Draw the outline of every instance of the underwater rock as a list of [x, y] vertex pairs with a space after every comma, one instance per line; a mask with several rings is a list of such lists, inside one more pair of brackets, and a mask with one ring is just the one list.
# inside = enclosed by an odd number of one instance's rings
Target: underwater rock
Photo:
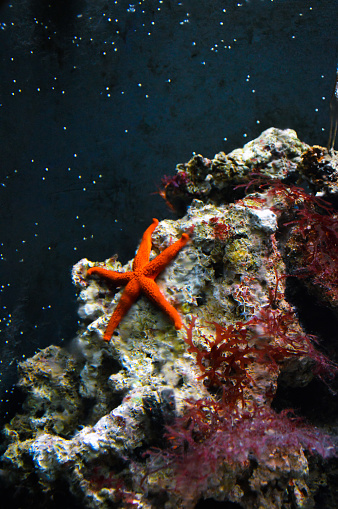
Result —
[[28, 437], [41, 431], [55, 433], [65, 437], [74, 433], [83, 412], [81, 398], [78, 392], [79, 380], [76, 360], [64, 350], [52, 345], [39, 352], [32, 358], [20, 363], [18, 367], [19, 377], [19, 386], [28, 394], [23, 406], [25, 411], [24, 415], [15, 417], [12, 422], [12, 428], [16, 430], [21, 439]]
[[215, 155], [212, 160], [196, 154], [188, 163], [176, 165], [176, 174], [172, 177], [164, 177], [162, 181], [163, 187], [161, 194], [172, 208], [183, 214], [188, 206], [194, 198], [201, 199], [205, 202], [219, 204], [226, 202], [231, 202], [243, 195], [236, 187], [256, 180], [258, 176], [283, 181], [297, 178], [296, 171], [302, 155], [310, 147], [298, 139], [296, 132], [290, 129], [282, 130], [271, 128], [262, 133], [258, 138], [249, 142], [242, 148], [233, 150], [229, 155], [222, 152]]
[[298, 169], [302, 176], [304, 176], [314, 192], [320, 193], [321, 192], [329, 195], [337, 200], [338, 198], [338, 155], [334, 150], [329, 151], [325, 148], [318, 146], [309, 147], [303, 154], [301, 162]]
[[[109, 342], [102, 339], [110, 317], [124, 291], [102, 280], [87, 277], [87, 270], [95, 264], [84, 258], [73, 267], [73, 280], [79, 292], [79, 315], [83, 323], [77, 336], [66, 350], [51, 346], [20, 365], [20, 385], [28, 394], [22, 412], [4, 427], [6, 449], [2, 457], [3, 469], [10, 482], [34, 498], [46, 500], [61, 483], [80, 504], [87, 508], [136, 507], [153, 509], [192, 508], [203, 498], [236, 502], [243, 508], [314, 508], [314, 494], [308, 486], [309, 472], [307, 451], [325, 459], [335, 454], [334, 439], [313, 426], [303, 423], [288, 410], [278, 413], [272, 407], [281, 380], [291, 388], [306, 386], [317, 376], [326, 381], [336, 374], [337, 366], [318, 350], [316, 339], [304, 330], [295, 309], [286, 298], [286, 282], [298, 277], [297, 270], [302, 267], [301, 280], [311, 288], [318, 288], [318, 298], [330, 289], [330, 306], [338, 305], [334, 276], [338, 253], [333, 248], [324, 256], [325, 240], [314, 243], [311, 229], [323, 225], [329, 230], [333, 246], [337, 224], [333, 206], [294, 184], [305, 176], [304, 155], [310, 148], [299, 140], [294, 131], [271, 128], [251, 142], [227, 155], [220, 153], [212, 161], [196, 155], [188, 164], [178, 165], [176, 176], [165, 180], [164, 196], [171, 204], [188, 207], [182, 219], [161, 221], [153, 233], [150, 259], [154, 258], [186, 231], [191, 239], [155, 280], [162, 293], [181, 315], [184, 327], [177, 331], [166, 315], [144, 297], [140, 298], [121, 321]], [[332, 275], [325, 286], [311, 257], [311, 245], [315, 245], [315, 255]], [[118, 272], [131, 271], [132, 260], [122, 267], [115, 257], [96, 264]], [[321, 191], [332, 194], [326, 167], [326, 181], [321, 180]], [[317, 186], [311, 174], [307, 171], [307, 179]]]

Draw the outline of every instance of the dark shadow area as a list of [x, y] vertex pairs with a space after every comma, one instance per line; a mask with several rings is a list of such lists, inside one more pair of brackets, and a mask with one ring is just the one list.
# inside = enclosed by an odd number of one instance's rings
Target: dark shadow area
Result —
[[294, 277], [289, 277], [286, 281], [286, 298], [292, 305], [296, 307], [298, 316], [301, 324], [304, 329], [308, 334], [312, 334], [318, 337], [319, 341], [319, 347], [322, 347], [327, 355], [333, 360], [337, 355], [336, 333], [338, 326], [338, 316], [333, 310], [329, 308], [325, 302], [320, 302], [318, 298], [313, 294], [311, 294], [300, 278]]
[[[25, 488], [24, 483], [13, 490], [13, 486], [9, 487], [3, 478], [0, 477], [1, 503], [2, 509], [18, 509], [22, 508], [27, 509], [82, 509], [84, 508], [83, 504], [79, 504], [77, 499], [70, 493], [67, 484], [63, 483], [56, 483], [53, 491], [53, 495], [46, 493], [42, 496], [40, 492], [38, 495], [31, 494], [31, 491]], [[38, 479], [36, 481], [38, 484]]]
[[279, 381], [278, 388], [272, 406], [278, 412], [288, 408], [293, 409], [298, 416], [303, 418], [316, 426], [322, 426], [336, 423], [338, 411], [338, 399], [336, 395], [332, 393], [332, 382], [330, 388], [317, 378], [314, 378], [306, 387], [290, 387]]
[[196, 504], [196, 509], [238, 509], [242, 508], [242, 506], [236, 503], [231, 502], [227, 501], [223, 502], [217, 501], [213, 499], [206, 499], [199, 501], [197, 505]]
[[[327, 376], [323, 373], [322, 380], [315, 375], [314, 369], [314, 377], [309, 384], [303, 387], [289, 387], [281, 373], [276, 394], [272, 406], [278, 412], [286, 408], [291, 408], [299, 415], [315, 425], [321, 426], [336, 423], [338, 412], [338, 379]], [[286, 294], [287, 300], [296, 308], [300, 323], [306, 333], [316, 336], [318, 340], [315, 346], [319, 350], [332, 361], [337, 362], [336, 332], [338, 325], [338, 319], [334, 312], [319, 302], [308, 290], [300, 279], [293, 277], [287, 279]]]

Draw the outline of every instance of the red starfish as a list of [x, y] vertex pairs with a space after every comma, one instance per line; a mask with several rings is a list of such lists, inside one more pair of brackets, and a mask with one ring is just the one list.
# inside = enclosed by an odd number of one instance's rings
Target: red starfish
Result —
[[182, 325], [181, 317], [174, 307], [163, 296], [154, 280], [164, 269], [177, 254], [182, 247], [188, 242], [189, 238], [187, 234], [183, 233], [180, 239], [165, 249], [155, 258], [151, 262], [149, 259], [152, 243], [151, 238], [152, 234], [159, 222], [155, 217], [152, 223], [144, 233], [137, 253], [134, 259], [132, 267], [132, 271], [121, 273], [116, 271], [112, 271], [101, 267], [93, 267], [88, 269], [87, 274], [90, 276], [96, 274], [109, 280], [116, 286], [126, 285], [122, 295], [111, 317], [103, 338], [106, 342], [110, 340], [114, 331], [122, 319], [140, 295], [142, 292], [165, 313], [171, 318], [175, 325], [175, 329], [180, 329]]

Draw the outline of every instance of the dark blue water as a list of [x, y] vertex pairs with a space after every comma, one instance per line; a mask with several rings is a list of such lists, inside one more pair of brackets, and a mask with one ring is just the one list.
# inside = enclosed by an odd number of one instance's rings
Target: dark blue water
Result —
[[337, 52], [336, 19], [337, 1], [279, 0], [256, 0], [238, 2], [230, 0], [146, 0], [131, 4], [127, 1], [22, 0], [0, 3], [0, 132], [1, 154], [0, 176], [1, 280], [1, 419], [7, 419], [16, 408], [17, 396], [10, 393], [16, 380], [17, 362], [50, 344], [62, 344], [74, 336], [77, 328], [76, 297], [70, 276], [71, 266], [82, 257], [100, 261], [117, 253], [122, 263], [132, 257], [140, 237], [152, 217], [174, 217], [156, 192], [162, 176], [173, 172], [177, 163], [187, 161], [195, 151], [209, 157], [222, 150], [228, 152], [252, 139], [271, 126], [295, 129], [302, 140], [312, 144], [327, 144], [329, 123], [329, 102], [335, 76]]

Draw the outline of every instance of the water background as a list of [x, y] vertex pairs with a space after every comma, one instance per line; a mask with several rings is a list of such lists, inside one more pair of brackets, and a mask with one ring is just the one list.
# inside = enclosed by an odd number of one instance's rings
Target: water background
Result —
[[255, 0], [238, 2], [230, 0], [146, 0], [131, 4], [127, 1], [77, 0], [24, 0], [0, 3], [0, 142], [1, 146], [0, 189], [1, 364], [0, 417], [6, 420], [17, 409], [18, 397], [14, 388], [17, 362], [50, 344], [59, 345], [75, 336], [77, 327], [76, 298], [70, 275], [72, 265], [80, 259], [103, 260], [117, 253], [123, 264], [133, 256], [140, 237], [153, 218], [175, 217], [157, 193], [162, 175], [173, 174], [176, 163], [188, 161], [194, 152], [210, 158], [221, 150], [228, 152], [254, 138], [270, 126], [295, 129], [300, 139], [310, 144], [327, 144], [329, 123], [329, 102], [334, 82], [337, 59], [337, 0]]

